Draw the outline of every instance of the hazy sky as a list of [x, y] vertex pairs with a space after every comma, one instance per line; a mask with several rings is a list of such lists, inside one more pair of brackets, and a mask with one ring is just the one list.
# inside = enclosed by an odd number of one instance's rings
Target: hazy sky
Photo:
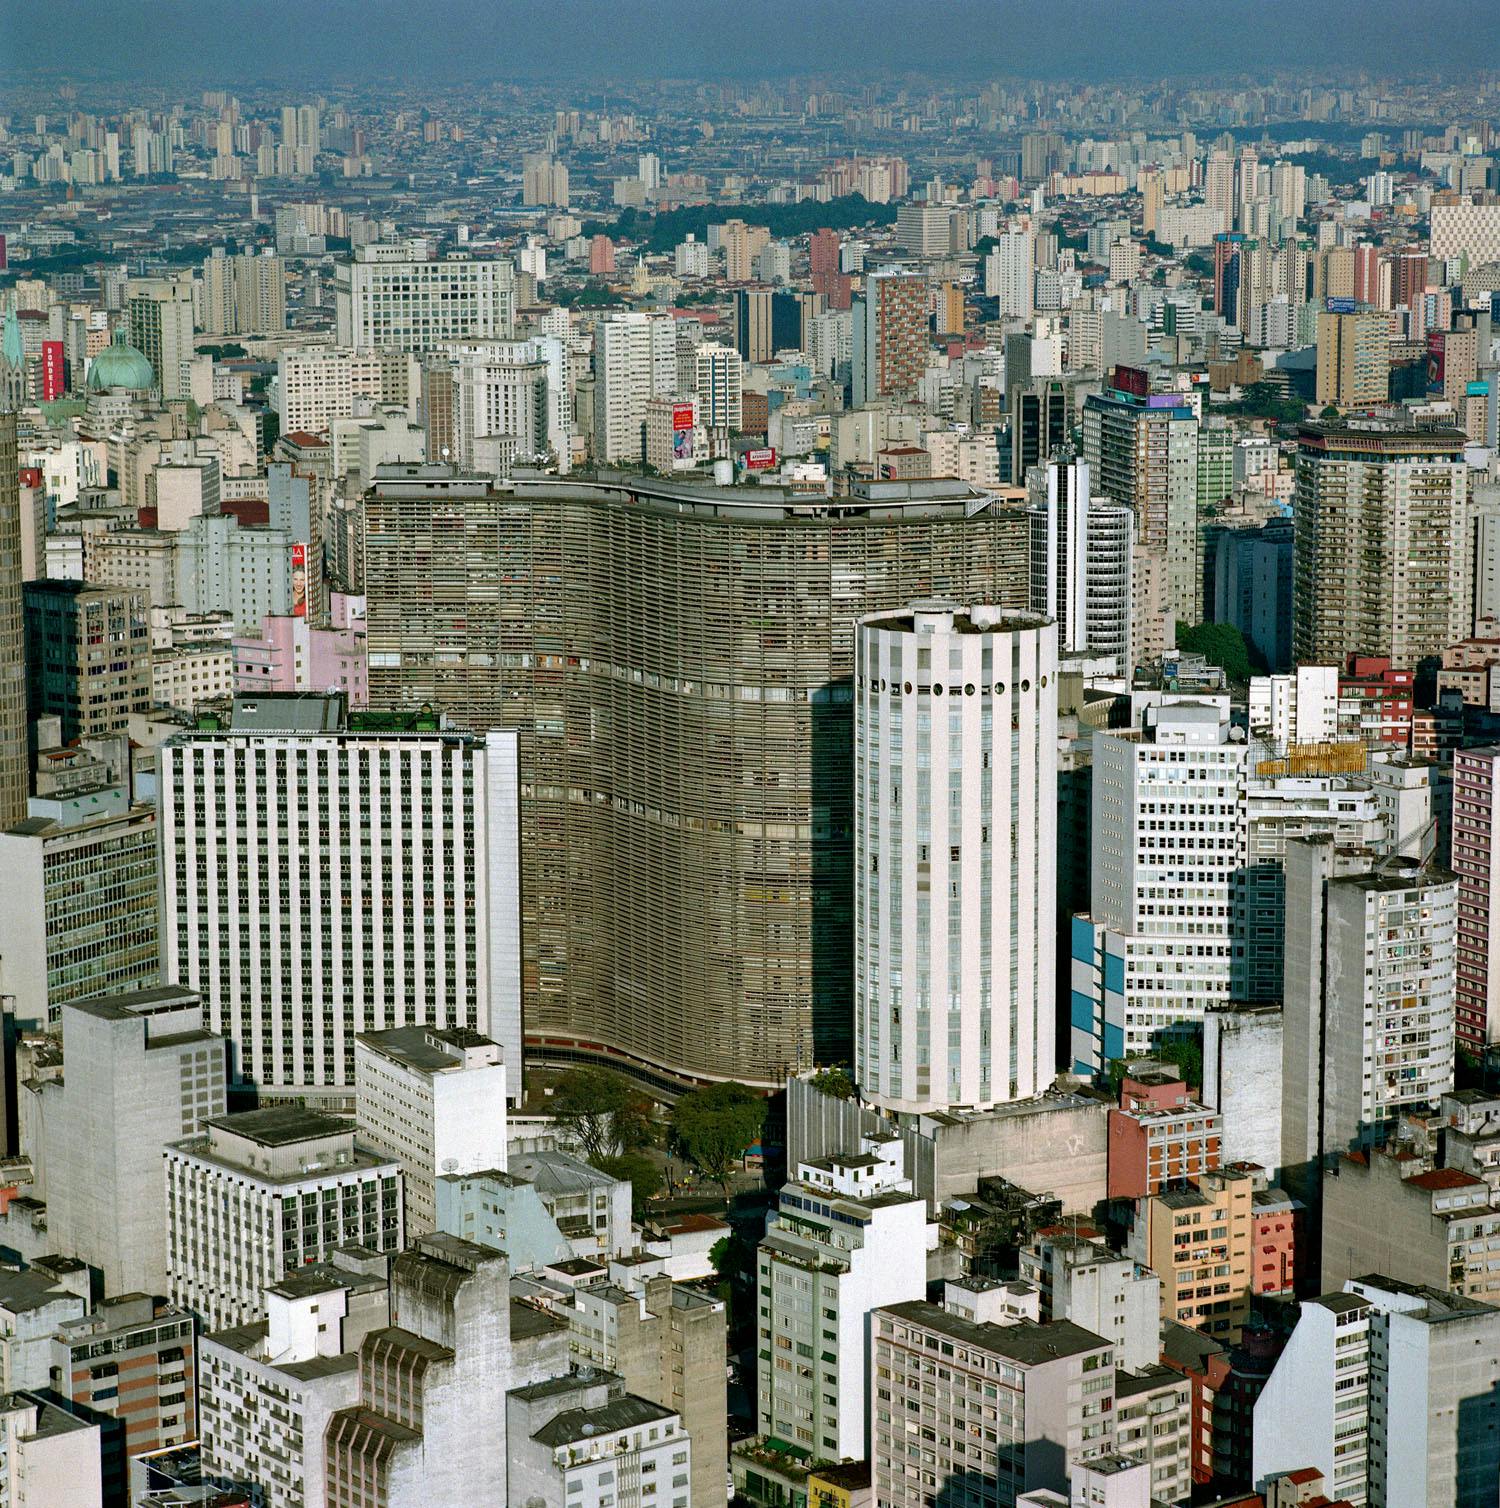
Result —
[[873, 0], [842, 4], [819, 0], [392, 0], [0, 0], [0, 70], [13, 79], [29, 70], [217, 82], [294, 77], [354, 79], [367, 75], [655, 77], [763, 76], [782, 73], [891, 71], [1098, 78], [1217, 72], [1269, 77], [1276, 70], [1368, 69], [1383, 74], [1500, 67], [1500, 0], [1355, 0], [1355, 4], [1319, 4], [1304, 0]]

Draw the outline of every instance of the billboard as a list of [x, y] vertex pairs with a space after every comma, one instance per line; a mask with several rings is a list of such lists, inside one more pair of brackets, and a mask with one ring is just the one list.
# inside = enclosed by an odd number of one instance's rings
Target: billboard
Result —
[[60, 340], [46, 340], [41, 343], [42, 401], [49, 402], [61, 397], [65, 390], [64, 346]]
[[746, 470], [766, 470], [774, 468], [776, 464], [776, 451], [772, 446], [747, 450], [743, 456], [743, 464]]
[[673, 405], [672, 416], [672, 463], [674, 468], [691, 467], [695, 458], [696, 409], [693, 403], [678, 403]]
[[307, 566], [307, 546], [303, 543], [294, 543], [291, 548], [291, 612], [293, 616], [306, 618], [307, 614], [308, 593]]
[[1143, 369], [1118, 364], [1113, 370], [1112, 385], [1115, 390], [1143, 398], [1149, 395], [1149, 376]]
[[1345, 297], [1330, 297], [1325, 300], [1326, 310], [1332, 314], [1352, 314], [1356, 312], [1357, 304], [1356, 299]]

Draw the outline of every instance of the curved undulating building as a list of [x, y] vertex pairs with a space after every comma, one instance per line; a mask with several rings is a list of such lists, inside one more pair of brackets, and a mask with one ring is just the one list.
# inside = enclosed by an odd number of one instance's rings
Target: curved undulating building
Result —
[[732, 1077], [769, 1086], [788, 1070], [851, 1058], [853, 1025], [853, 677], [855, 625], [861, 616], [934, 595], [1025, 608], [1027, 552], [1024, 500], [997, 499], [955, 482], [871, 483], [851, 498], [807, 498], [772, 488], [706, 488], [628, 477], [492, 481], [433, 464], [382, 467], [364, 501], [371, 705], [435, 704], [478, 732], [505, 725], [521, 730], [523, 994], [528, 1055], [539, 1060], [609, 1059], [649, 1084]]

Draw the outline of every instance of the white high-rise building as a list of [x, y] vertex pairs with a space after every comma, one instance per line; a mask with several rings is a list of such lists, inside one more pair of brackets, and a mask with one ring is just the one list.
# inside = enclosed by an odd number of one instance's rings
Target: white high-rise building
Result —
[[758, 1345], [757, 1402], [759, 1434], [773, 1435], [817, 1457], [858, 1460], [867, 1456], [871, 1368], [870, 1313], [881, 1306], [923, 1299], [926, 1292], [926, 1251], [936, 1232], [928, 1223], [925, 1201], [915, 1194], [901, 1167], [902, 1145], [899, 1139], [865, 1138], [861, 1154], [801, 1164], [779, 1195], [779, 1206], [758, 1249]]
[[515, 440], [516, 455], [531, 458], [549, 449], [548, 367], [537, 358], [530, 342], [509, 342], [491, 345], [454, 347], [453, 354], [453, 437], [456, 462], [465, 469], [477, 468], [475, 441], [502, 436]]
[[720, 454], [720, 438], [727, 445], [728, 436], [740, 429], [742, 422], [742, 358], [734, 347], [715, 343], [702, 343], [694, 350], [694, 390], [698, 396], [700, 424], [708, 431], [714, 454]]
[[203, 1135], [165, 1146], [167, 1278], [171, 1300], [195, 1312], [210, 1330], [254, 1322], [266, 1313], [265, 1290], [306, 1264], [324, 1260], [339, 1247], [357, 1245], [392, 1255], [404, 1248], [401, 1168], [393, 1159], [377, 1156], [358, 1144], [349, 1121], [288, 1105], [212, 1118]]
[[999, 318], [1029, 319], [1033, 315], [1035, 286], [1034, 237], [1030, 229], [1013, 227], [1001, 233], [984, 261], [984, 289], [986, 296], [997, 298]]
[[1201, 1020], [1207, 1006], [1229, 998], [1231, 971], [1230, 915], [1236, 872], [1241, 862], [1240, 798], [1248, 745], [1231, 731], [1227, 695], [1166, 694], [1137, 709], [1138, 727], [1094, 734], [1091, 916], [1075, 918], [1073, 933], [1074, 1001], [1092, 999], [1096, 1008], [1091, 1022], [1074, 1016], [1075, 1062], [1090, 1062], [1080, 1051], [1080, 1031], [1090, 1035], [1103, 1060], [1149, 1053], [1159, 1035]]
[[1030, 606], [1057, 621], [1059, 654], [1114, 655], [1122, 672], [1132, 665], [1132, 573], [1135, 536], [1133, 511], [1108, 499], [1091, 497], [1088, 462], [1079, 460], [1053, 460], [1027, 478], [1033, 501], [1029, 510], [1030, 542]]
[[504, 1172], [507, 1164], [506, 1068], [496, 1042], [468, 1029], [412, 1025], [359, 1035], [355, 1055], [356, 1121], [362, 1140], [373, 1150], [401, 1160], [406, 1176], [408, 1235], [425, 1234], [437, 1227], [434, 1187], [438, 1173], [462, 1175], [488, 1171]]
[[353, 262], [341, 264], [334, 273], [338, 345], [422, 352], [452, 342], [508, 339], [512, 333], [515, 304], [515, 273], [510, 260], [453, 253], [440, 260], [427, 259], [424, 243], [368, 244], [355, 247]]
[[419, 1022], [483, 1032], [500, 1044], [516, 1096], [521, 1062], [517, 747], [513, 731], [495, 731], [482, 738], [442, 730], [433, 718], [349, 726], [341, 697], [288, 694], [238, 697], [229, 727], [173, 737], [159, 751], [163, 976], [200, 992], [209, 1028], [232, 1038], [238, 1079], [332, 1103], [352, 1104], [356, 1034]]
[[414, 417], [420, 389], [420, 371], [415, 357], [408, 352], [355, 350], [331, 347], [285, 347], [277, 356], [276, 404], [282, 434], [307, 433], [316, 435], [328, 429], [335, 419], [354, 417], [358, 400], [365, 400], [366, 410], [400, 404]]
[[890, 1111], [923, 1112], [956, 1106], [987, 1106], [1037, 1095], [1052, 1083], [1054, 1064], [1057, 642], [1055, 625], [1044, 616], [925, 600], [906, 611], [862, 619], [856, 635], [855, 959], [856, 1069], [863, 1094]]
[[675, 337], [672, 318], [632, 312], [606, 317], [596, 326], [594, 360], [594, 453], [597, 460], [639, 462], [642, 452], [642, 429], [649, 399], [673, 394], [676, 381]]

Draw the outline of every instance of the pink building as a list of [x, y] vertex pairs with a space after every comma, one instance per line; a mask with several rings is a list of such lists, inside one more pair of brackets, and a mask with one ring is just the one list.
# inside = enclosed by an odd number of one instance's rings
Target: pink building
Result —
[[1120, 1107], [1109, 1112], [1107, 1139], [1107, 1193], [1110, 1198], [1138, 1198], [1158, 1194], [1165, 1188], [1219, 1168], [1222, 1137], [1222, 1118], [1192, 1098], [1186, 1083], [1167, 1071], [1147, 1070], [1138, 1077], [1125, 1076], [1120, 1088]]
[[1257, 1190], [1254, 1196], [1252, 1230], [1252, 1294], [1290, 1296], [1296, 1288], [1298, 1241], [1303, 1211], [1303, 1206], [1278, 1187]]
[[1500, 746], [1454, 750], [1451, 868], [1458, 877], [1455, 1034], [1458, 1045], [1479, 1051], [1500, 1033], [1500, 971], [1494, 951], [1500, 943], [1500, 823], [1496, 819], [1497, 764], [1500, 760]]
[[342, 691], [351, 709], [368, 706], [365, 597], [330, 592], [330, 625], [315, 628], [304, 616], [265, 615], [260, 636], [233, 638], [235, 692]]
[[614, 244], [610, 238], [602, 234], [595, 234], [590, 242], [589, 269], [591, 275], [612, 274], [616, 269], [616, 256]]

